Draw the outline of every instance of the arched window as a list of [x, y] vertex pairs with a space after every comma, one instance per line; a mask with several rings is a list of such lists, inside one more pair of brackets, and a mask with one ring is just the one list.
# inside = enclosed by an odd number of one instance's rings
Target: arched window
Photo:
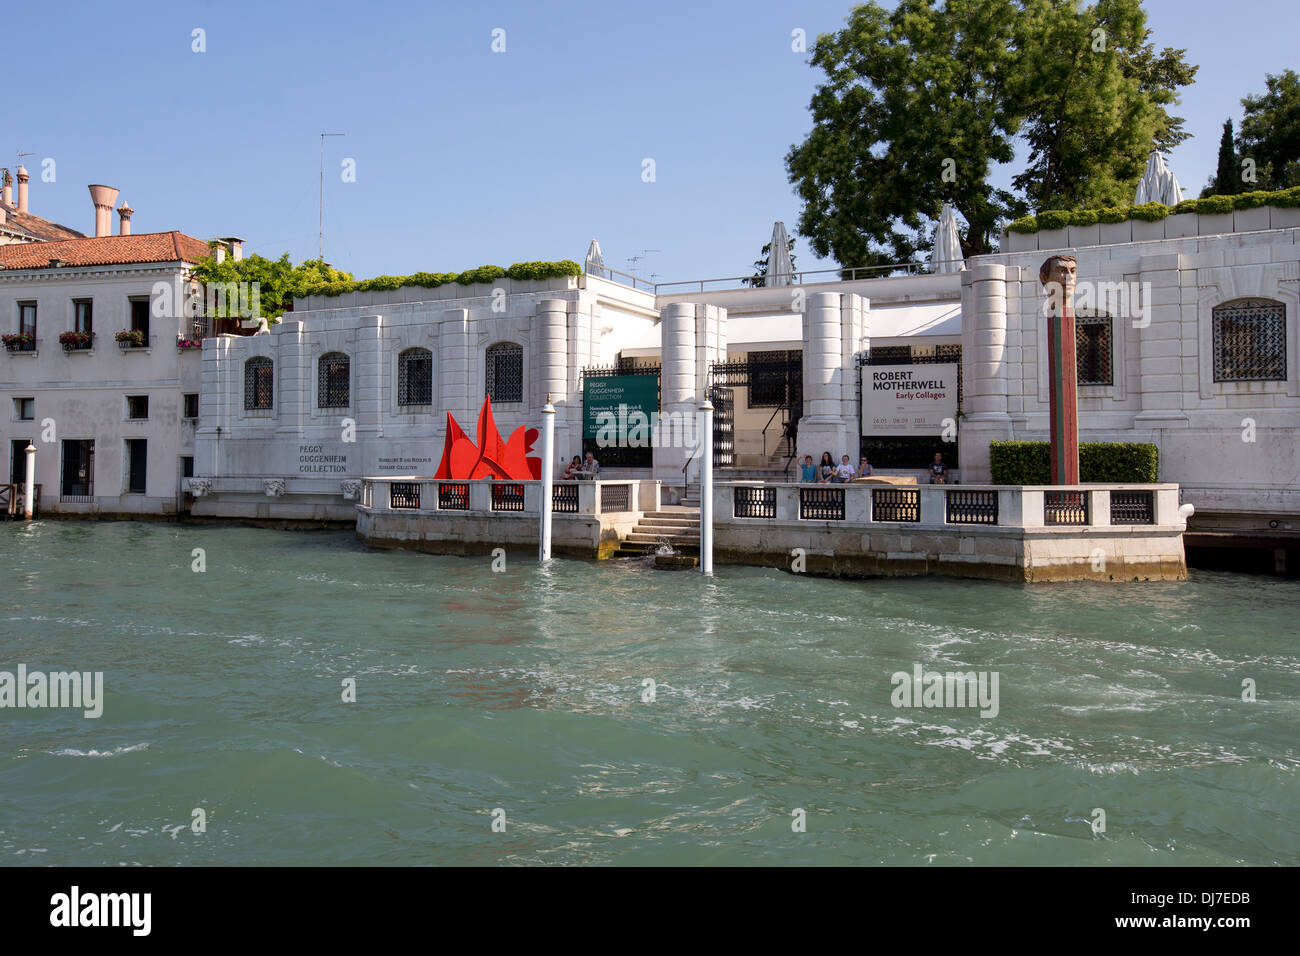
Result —
[[1221, 304], [1212, 309], [1213, 339], [1213, 377], [1215, 382], [1254, 381], [1285, 381], [1287, 377], [1286, 346], [1286, 312], [1284, 303], [1268, 299], [1242, 298]]
[[321, 356], [318, 363], [318, 408], [329, 408], [348, 407], [350, 403], [350, 361], [347, 355], [335, 351]]
[[398, 357], [398, 406], [432, 405], [432, 353], [426, 348], [410, 348], [401, 352]]
[[523, 348], [519, 344], [506, 342], [493, 345], [486, 350], [486, 372], [485, 379], [487, 396], [495, 403], [523, 402]]
[[1076, 376], [1078, 385], [1114, 385], [1113, 366], [1113, 320], [1109, 313], [1080, 309], [1075, 316], [1076, 350]]
[[257, 356], [248, 359], [245, 363], [244, 386], [244, 408], [248, 410], [269, 409], [273, 408], [273, 362], [269, 357]]

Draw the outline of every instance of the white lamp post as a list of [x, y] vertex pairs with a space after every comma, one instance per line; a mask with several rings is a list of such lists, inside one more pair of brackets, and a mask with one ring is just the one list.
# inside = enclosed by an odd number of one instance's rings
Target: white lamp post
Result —
[[711, 576], [713, 572], [713, 531], [712, 527], [713, 505], [713, 417], [714, 407], [706, 396], [699, 408], [701, 415], [701, 434], [700, 439], [701, 457], [700, 542], [700, 565], [702, 574]]
[[552, 513], [553, 505], [554, 445], [554, 424], [556, 411], [548, 394], [546, 403], [542, 410], [543, 423], [542, 472], [541, 484], [539, 562], [549, 561], [551, 554]]
[[26, 457], [25, 492], [25, 498], [24, 507], [26, 519], [30, 521], [33, 517], [35, 486], [35, 460], [36, 448], [30, 441], [25, 451]]

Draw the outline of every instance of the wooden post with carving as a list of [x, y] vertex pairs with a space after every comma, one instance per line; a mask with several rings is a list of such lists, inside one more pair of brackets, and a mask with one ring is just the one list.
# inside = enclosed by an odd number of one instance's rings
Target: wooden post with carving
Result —
[[1077, 381], [1075, 324], [1072, 304], [1078, 263], [1073, 256], [1052, 256], [1045, 261], [1040, 270], [1040, 280], [1048, 294], [1048, 351], [1049, 357], [1051, 482], [1056, 485], [1078, 485], [1079, 479]]

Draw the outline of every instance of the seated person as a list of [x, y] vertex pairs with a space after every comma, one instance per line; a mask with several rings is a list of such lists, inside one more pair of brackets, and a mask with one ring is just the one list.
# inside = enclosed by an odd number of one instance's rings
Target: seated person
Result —
[[576, 454], [566, 466], [561, 476], [562, 480], [575, 480], [581, 470], [581, 459]]
[[592, 452], [588, 451], [582, 464], [580, 473], [582, 477], [591, 480], [597, 479], [599, 472], [599, 465]]
[[942, 453], [935, 453], [934, 462], [929, 466], [930, 476], [930, 483], [935, 484], [942, 484], [946, 483], [947, 467], [942, 460]]
[[817, 467], [818, 476], [816, 480], [820, 483], [825, 483], [829, 482], [834, 473], [835, 469], [833, 461], [829, 452], [824, 452], [820, 463]]
[[805, 455], [802, 460], [800, 466], [800, 481], [806, 483], [816, 482], [818, 479], [818, 470], [814, 463], [811, 455]]
[[862, 478], [870, 477], [873, 473], [873, 468], [866, 457], [862, 457], [860, 461], [860, 465], [857, 473], [857, 477]]
[[842, 456], [842, 461], [835, 469], [834, 474], [830, 480], [836, 483], [846, 483], [855, 477], [855, 472], [850, 462], [850, 457], [846, 454]]

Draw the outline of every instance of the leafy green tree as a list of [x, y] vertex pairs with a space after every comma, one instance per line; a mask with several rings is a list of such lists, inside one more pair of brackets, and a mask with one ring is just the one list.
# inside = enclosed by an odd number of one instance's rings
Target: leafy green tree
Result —
[[1233, 123], [1230, 117], [1225, 121], [1221, 138], [1215, 174], [1200, 195], [1202, 199], [1214, 195], [1229, 195], [1245, 191], [1246, 186], [1243, 180], [1234, 138]]
[[[286, 251], [279, 259], [273, 260], [254, 254], [237, 261], [228, 256], [218, 263], [215, 257], [203, 260], [193, 268], [191, 275], [204, 284], [257, 283], [262, 317], [274, 323], [290, 306], [294, 297], [302, 294], [305, 288], [324, 282], [351, 281], [352, 274], [335, 269], [320, 259], [306, 260], [295, 266]], [[226, 302], [223, 306], [208, 311], [208, 318], [236, 317], [234, 303]]]
[[[1266, 93], [1256, 96], [1248, 96], [1242, 99], [1244, 114], [1238, 145], [1239, 157], [1252, 159], [1256, 167], [1257, 183], [1245, 185], [1242, 189], [1275, 190], [1300, 185], [1300, 78], [1295, 71], [1288, 69], [1279, 75], [1266, 75]], [[1238, 182], [1241, 177], [1240, 165], [1237, 171]]]
[[[1195, 73], [1178, 50], [1155, 51], [1139, 0], [1100, 0], [1085, 8], [1054, 0], [902, 0], [891, 13], [873, 0], [852, 10], [844, 30], [818, 38], [811, 62], [827, 75], [812, 97], [813, 130], [787, 156], [788, 175], [805, 204], [798, 229], [819, 256], [831, 255], [844, 266], [913, 261], [929, 248], [931, 227], [945, 201], [951, 202], [970, 224], [961, 245], [966, 256], [992, 251], [1001, 219], [1060, 206], [1100, 207], [1128, 201], [1153, 146], [1166, 149], [1185, 138], [1181, 120], [1165, 110]], [[997, 188], [989, 181], [993, 167], [1013, 162], [1018, 141], [1028, 147], [1028, 164], [1012, 181], [1015, 191]]]

